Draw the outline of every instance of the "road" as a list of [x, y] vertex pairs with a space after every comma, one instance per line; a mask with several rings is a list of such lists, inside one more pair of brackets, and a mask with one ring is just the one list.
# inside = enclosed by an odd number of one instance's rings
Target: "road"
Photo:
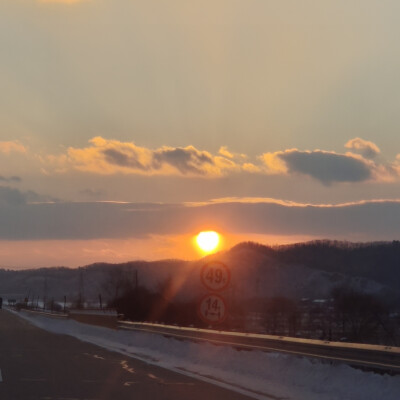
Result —
[[50, 333], [36, 327], [3, 309], [0, 313], [0, 400], [104, 400], [170, 400], [249, 400], [249, 397], [164, 369], [80, 341], [70, 336]]

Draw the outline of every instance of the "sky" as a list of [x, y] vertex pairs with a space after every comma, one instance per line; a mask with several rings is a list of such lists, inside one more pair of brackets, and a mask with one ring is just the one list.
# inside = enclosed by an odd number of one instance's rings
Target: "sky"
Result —
[[201, 230], [219, 230], [223, 239], [220, 249], [226, 249], [243, 240], [254, 240], [268, 245], [326, 238], [356, 241], [398, 240], [400, 235], [400, 137], [398, 133], [400, 93], [399, 2], [392, 0], [313, 1], [227, 0], [192, 2], [181, 0], [117, 0], [1, 0], [0, 11], [0, 266], [18, 268], [63, 265], [75, 267], [98, 261], [120, 262], [134, 259], [197, 258], [202, 255], [193, 245], [193, 236]]

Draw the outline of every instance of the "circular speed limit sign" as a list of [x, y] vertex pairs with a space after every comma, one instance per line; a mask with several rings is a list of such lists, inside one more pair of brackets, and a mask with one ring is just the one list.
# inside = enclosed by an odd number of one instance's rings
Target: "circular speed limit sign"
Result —
[[198, 314], [201, 319], [208, 324], [217, 324], [223, 322], [227, 315], [227, 308], [225, 302], [222, 297], [216, 294], [208, 294], [201, 299], [198, 305]]
[[230, 271], [226, 265], [221, 262], [217, 261], [212, 261], [207, 263], [202, 267], [201, 274], [201, 280], [203, 284], [208, 290], [213, 291], [220, 291], [225, 289], [229, 285], [230, 281]]

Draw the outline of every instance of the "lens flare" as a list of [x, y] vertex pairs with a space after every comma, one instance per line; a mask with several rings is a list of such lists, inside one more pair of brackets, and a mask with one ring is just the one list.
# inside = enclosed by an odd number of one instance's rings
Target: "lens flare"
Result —
[[219, 243], [220, 239], [220, 237], [218, 233], [214, 231], [203, 231], [198, 234], [196, 238], [196, 241], [200, 249], [204, 252], [211, 252], [216, 249]]

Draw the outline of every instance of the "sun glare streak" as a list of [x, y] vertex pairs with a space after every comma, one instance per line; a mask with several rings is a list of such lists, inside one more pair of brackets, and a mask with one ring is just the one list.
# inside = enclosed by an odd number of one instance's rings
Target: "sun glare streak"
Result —
[[203, 231], [198, 234], [196, 238], [196, 242], [199, 247], [202, 251], [207, 253], [211, 252], [215, 250], [219, 244], [220, 240], [220, 237], [218, 233], [214, 231]]

